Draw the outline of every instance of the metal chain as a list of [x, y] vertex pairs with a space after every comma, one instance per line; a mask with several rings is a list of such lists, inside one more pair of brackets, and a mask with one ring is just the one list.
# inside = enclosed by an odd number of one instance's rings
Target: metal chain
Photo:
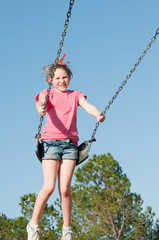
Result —
[[[159, 33], [159, 27], [156, 31], [155, 35], [152, 37], [150, 42], [146, 47], [146, 48], [141, 55], [138, 60], [130, 71], [130, 72], [126, 77], [126, 78], [122, 83], [116, 92], [113, 96], [111, 100], [109, 101], [108, 105], [107, 105], [102, 113], [104, 115], [106, 115], [107, 110], [108, 110], [113, 103], [116, 98], [122, 89], [123, 89], [124, 85], [126, 85], [129, 78], [130, 79], [133, 72], [134, 74], [134, 72], [136, 68], [140, 63], [143, 58], [146, 54], [147, 52], [150, 48], [152, 44], [156, 39], [156, 38]], [[99, 128], [99, 122], [97, 122], [93, 131], [91, 138], [92, 139], [88, 141], [91, 142], [95, 141], [95, 137], [94, 139], [98, 126]]]
[[[48, 86], [46, 97], [45, 95], [44, 109], [45, 111], [47, 104], [48, 100], [51, 89], [53, 79], [56, 68], [57, 62], [58, 64], [59, 59], [62, 49], [64, 42], [65, 37], [66, 35], [66, 31], [68, 27], [69, 23], [69, 18], [70, 20], [72, 8], [75, 0], [70, 0], [69, 7], [67, 14], [66, 13], [67, 19], [65, 21], [64, 25], [64, 29], [62, 33], [62, 37], [60, 42], [59, 44], [59, 48], [57, 52], [57, 56], [55, 60], [54, 65], [53, 73], [51, 79], [51, 81], [49, 83], [49, 88]], [[44, 116], [41, 116], [40, 118], [40, 122], [38, 128], [38, 132], [35, 137], [39, 139], [41, 134], [42, 123], [44, 119]]]

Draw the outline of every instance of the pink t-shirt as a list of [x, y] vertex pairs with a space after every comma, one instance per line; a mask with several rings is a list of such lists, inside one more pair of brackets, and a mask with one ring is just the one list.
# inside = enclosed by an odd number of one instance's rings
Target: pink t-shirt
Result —
[[[77, 118], [77, 106], [79, 106], [79, 99], [82, 97], [86, 97], [83, 93], [79, 91], [75, 91], [59, 92], [54, 89], [51, 89], [47, 105], [46, 118], [46, 125], [43, 127], [40, 140], [46, 140], [44, 141], [53, 140], [59, 140], [67, 138], [71, 139], [76, 146], [78, 145], [78, 133], [76, 124]], [[47, 88], [40, 93], [46, 95], [47, 93]], [[39, 93], [36, 97], [36, 101], [38, 101], [39, 97]]]

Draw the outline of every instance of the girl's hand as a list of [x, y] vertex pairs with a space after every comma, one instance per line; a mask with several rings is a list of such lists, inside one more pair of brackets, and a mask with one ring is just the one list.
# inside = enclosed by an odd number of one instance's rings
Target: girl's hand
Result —
[[37, 102], [37, 103], [36, 107], [38, 112], [40, 116], [44, 116], [46, 114], [46, 110], [44, 108], [44, 104], [40, 102]]
[[45, 111], [43, 106], [42, 106], [39, 112], [40, 116], [44, 116], [46, 113], [46, 109]]
[[97, 121], [99, 122], [103, 122], [105, 120], [105, 116], [101, 113], [97, 116]]

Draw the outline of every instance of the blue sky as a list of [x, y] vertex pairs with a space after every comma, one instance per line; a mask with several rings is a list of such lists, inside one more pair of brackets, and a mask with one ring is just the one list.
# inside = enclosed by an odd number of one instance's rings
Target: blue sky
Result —
[[[38, 129], [39, 117], [35, 109], [35, 95], [47, 86], [44, 76], [40, 74], [43, 66], [54, 62], [61, 37], [69, 1], [35, 0], [22, 1], [18, 0], [12, 1], [7, 0], [0, 3], [0, 48], [1, 110], [0, 124], [1, 128], [1, 155], [0, 182], [1, 188], [0, 211], [13, 218], [20, 216], [20, 198], [23, 194], [32, 193], [38, 193], [42, 186], [43, 180], [41, 165], [35, 155], [35, 141], [34, 137]], [[88, 100], [102, 111], [114, 94], [149, 42], [159, 26], [159, 18], [158, 14], [159, 0], [135, 0], [131, 1], [121, 0], [80, 1], [76, 0], [73, 9], [62, 53], [67, 53], [66, 61], [71, 61], [70, 65], [74, 76], [70, 84], [70, 89], [80, 90], [87, 95]], [[159, 113], [158, 108], [159, 98], [158, 94], [159, 84], [158, 70], [159, 56], [159, 35], [133, 75], [106, 114], [106, 121], [99, 126], [96, 136], [97, 141], [91, 146], [90, 157], [94, 154], [101, 154], [110, 152], [120, 165], [130, 180], [132, 185], [131, 190], [141, 195], [144, 202], [143, 207], [150, 206], [159, 218], [159, 193], [158, 189], [159, 175], [159, 149], [158, 145], [159, 127]], [[80, 142], [90, 139], [96, 120], [81, 109], [78, 110], [78, 125]], [[56, 188], [54, 195], [49, 200], [50, 205], [59, 196]]]

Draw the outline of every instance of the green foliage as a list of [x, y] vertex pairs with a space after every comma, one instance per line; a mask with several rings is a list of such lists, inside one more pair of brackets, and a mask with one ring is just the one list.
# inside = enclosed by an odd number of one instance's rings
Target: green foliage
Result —
[[110, 239], [130, 239], [136, 240], [143, 239], [141, 235], [147, 236], [149, 233], [153, 223], [153, 214], [149, 208], [145, 213], [142, 213], [142, 206], [143, 202], [140, 196], [135, 193], [131, 193], [130, 189], [131, 185], [129, 180], [126, 175], [122, 173], [122, 170], [118, 163], [113, 158], [111, 154], [106, 155], [104, 154], [99, 156], [94, 155], [93, 158], [88, 161], [80, 168], [78, 168], [75, 174], [76, 178], [76, 185], [72, 188], [73, 200], [73, 222], [78, 223], [78, 227], [77, 231], [79, 234], [79, 239]]
[[23, 240], [27, 238], [26, 232], [25, 228], [26, 228], [27, 221], [24, 217], [20, 217], [13, 219], [8, 219], [5, 214], [1, 214], [0, 219], [0, 239], [9, 240]]
[[12, 222], [10, 218], [9, 220], [5, 214], [1, 214], [0, 217], [0, 239], [7, 239], [9, 240], [13, 238], [13, 234], [14, 233], [10, 232], [10, 230], [12, 227]]
[[154, 227], [151, 231], [149, 240], [159, 240], [159, 220], [157, 219], [155, 223]]

